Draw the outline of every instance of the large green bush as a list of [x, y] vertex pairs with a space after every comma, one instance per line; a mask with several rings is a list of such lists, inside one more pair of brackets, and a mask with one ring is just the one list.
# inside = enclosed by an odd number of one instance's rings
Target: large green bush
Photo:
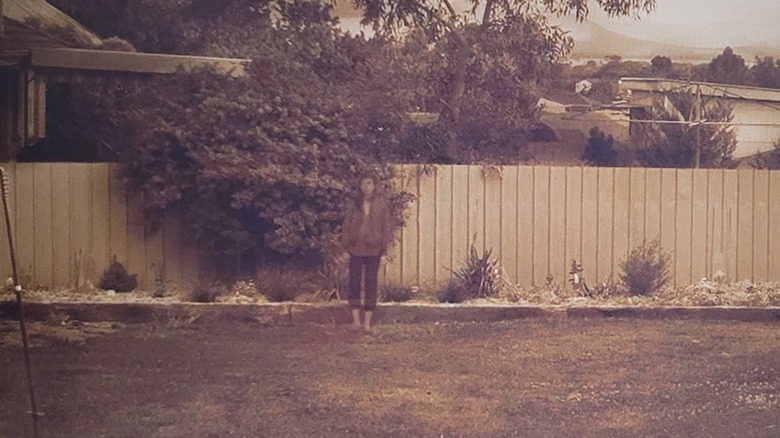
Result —
[[354, 197], [359, 177], [368, 174], [379, 177], [389, 195], [399, 226], [402, 222], [403, 207], [409, 196], [394, 190], [390, 183], [395, 171], [362, 148], [372, 137], [370, 125], [355, 107], [324, 85], [322, 80], [307, 67], [283, 58], [250, 64], [246, 77], [230, 78], [211, 71], [201, 71], [166, 80], [152, 93], [142, 93], [139, 100], [155, 114], [142, 114], [135, 120], [145, 133], [136, 146], [125, 150], [122, 156], [123, 175], [130, 189], [143, 202], [148, 218], [156, 224], [171, 210], [183, 213], [190, 235], [214, 256], [216, 268], [228, 273], [238, 268], [245, 273], [253, 271], [258, 264], [308, 258], [325, 252], [338, 233], [346, 202]]

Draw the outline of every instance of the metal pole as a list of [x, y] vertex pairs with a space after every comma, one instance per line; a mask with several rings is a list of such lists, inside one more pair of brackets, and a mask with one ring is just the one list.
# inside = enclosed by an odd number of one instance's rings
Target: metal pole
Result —
[[701, 162], [701, 127], [702, 119], [701, 115], [702, 111], [701, 104], [701, 92], [700, 85], [697, 85], [695, 107], [696, 119], [695, 130], [695, 136], [696, 142], [695, 147], [694, 168], [700, 168]]
[[33, 422], [33, 437], [39, 438], [38, 425], [38, 417], [43, 415], [37, 411], [37, 407], [34, 388], [27, 330], [22, 295], [22, 289], [19, 280], [16, 262], [14, 244], [9, 212], [8, 199], [9, 182], [6, 170], [0, 166], [0, 184], [2, 188], [3, 207], [9, 246], [15, 295], [18, 303], [20, 323], [22, 338], [27, 378], [31, 407], [31, 413]]

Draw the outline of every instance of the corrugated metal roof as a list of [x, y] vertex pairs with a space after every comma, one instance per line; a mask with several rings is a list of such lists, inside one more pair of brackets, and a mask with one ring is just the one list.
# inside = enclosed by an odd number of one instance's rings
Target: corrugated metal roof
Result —
[[71, 29], [79, 36], [89, 42], [96, 45], [100, 45], [102, 41], [98, 36], [83, 26], [74, 19], [53, 6], [44, 0], [2, 0], [2, 10], [3, 16], [21, 23], [25, 23], [29, 21], [36, 21], [46, 26], [65, 28]]
[[657, 78], [620, 78], [620, 90], [630, 90], [654, 92], [666, 92], [670, 91], [693, 92], [698, 88], [703, 96], [708, 96], [735, 99], [742, 99], [759, 101], [780, 102], [780, 89], [776, 89], [726, 84], [721, 84], [702, 82], [691, 82], [676, 80]]

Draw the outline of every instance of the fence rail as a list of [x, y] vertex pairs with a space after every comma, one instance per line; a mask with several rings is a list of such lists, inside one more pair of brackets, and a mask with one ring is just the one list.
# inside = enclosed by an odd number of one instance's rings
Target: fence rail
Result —
[[[640, 242], [658, 238], [663, 248], [672, 254], [671, 276], [676, 285], [690, 284], [721, 270], [735, 280], [780, 281], [780, 200], [780, 172], [757, 170], [608, 168], [520, 166], [427, 166], [403, 165], [398, 184], [418, 197], [409, 208], [407, 222], [382, 269], [383, 281], [409, 285], [438, 285], [447, 281], [464, 258], [475, 235], [477, 250], [491, 249], [510, 279], [523, 286], [544, 285], [549, 274], [556, 283], [565, 283], [572, 258], [580, 262], [589, 281], [617, 281], [619, 261]], [[45, 286], [65, 286], [97, 281], [113, 255], [139, 277], [140, 286], [150, 289], [161, 279], [186, 288], [196, 282], [199, 269], [197, 249], [182, 234], [182, 223], [170, 218], [156, 234], [145, 230], [142, 213], [133, 207], [116, 175], [115, 164], [4, 163], [12, 182], [11, 203], [19, 263], [26, 280]], [[7, 239], [0, 239], [0, 276], [9, 277], [11, 272]]]

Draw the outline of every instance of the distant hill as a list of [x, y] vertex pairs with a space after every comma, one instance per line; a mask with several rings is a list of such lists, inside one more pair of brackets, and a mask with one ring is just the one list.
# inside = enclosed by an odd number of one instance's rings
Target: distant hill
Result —
[[[686, 62], [696, 64], [708, 62], [722, 52], [723, 48], [705, 48], [688, 46], [683, 43], [676, 45], [662, 43], [629, 37], [609, 30], [602, 26], [593, 22], [585, 22], [572, 25], [563, 26], [570, 29], [570, 33], [575, 41], [574, 49], [570, 57], [575, 62], [593, 59], [600, 60], [607, 56], [617, 55], [625, 59], [649, 61], [657, 55], [669, 56], [674, 62]], [[733, 47], [735, 52], [750, 62], [757, 56], [772, 56], [776, 59], [780, 59], [780, 43], [774, 47], [761, 45], [757, 46]]]

